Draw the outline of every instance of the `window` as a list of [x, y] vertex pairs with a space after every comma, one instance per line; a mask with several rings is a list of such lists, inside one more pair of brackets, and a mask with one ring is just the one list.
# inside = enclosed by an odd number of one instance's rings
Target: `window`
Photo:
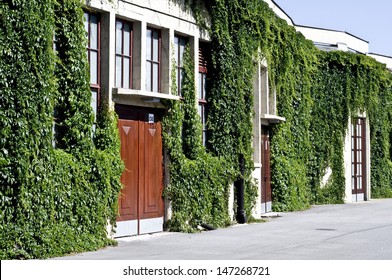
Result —
[[88, 41], [87, 46], [87, 54], [90, 67], [90, 85], [92, 97], [91, 101], [91, 105], [94, 112], [95, 117], [97, 113], [99, 99], [100, 89], [100, 24], [98, 15], [86, 12], [84, 13], [85, 21], [85, 28]]
[[177, 36], [175, 36], [174, 41], [175, 56], [176, 70], [176, 83], [177, 87], [178, 95], [181, 96], [181, 87], [182, 79], [184, 71], [184, 64], [183, 59], [186, 43], [187, 45], [187, 39], [183, 37]]
[[199, 52], [199, 62], [198, 85], [198, 111], [202, 124], [202, 141], [204, 146], [206, 146], [207, 140], [206, 112], [207, 103], [206, 99], [207, 91], [207, 68], [209, 59], [207, 49], [208, 51], [207, 44], [200, 43]]
[[152, 29], [148, 28], [147, 30], [146, 45], [146, 90], [152, 92], [160, 92], [160, 71], [161, 49], [161, 35], [159, 30]]
[[124, 88], [128, 89], [132, 88], [132, 45], [133, 37], [132, 28], [132, 24], [121, 20], [117, 20], [116, 23], [116, 73], [115, 84], [117, 88]]

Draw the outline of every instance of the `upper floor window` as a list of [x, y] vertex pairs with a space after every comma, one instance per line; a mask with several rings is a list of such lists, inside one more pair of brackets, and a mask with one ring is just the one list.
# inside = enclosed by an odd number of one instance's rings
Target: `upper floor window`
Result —
[[120, 20], [116, 20], [116, 71], [115, 86], [118, 88], [124, 88], [128, 89], [132, 88], [132, 43], [133, 39], [132, 24], [128, 22]]
[[207, 44], [200, 43], [199, 48], [199, 62], [198, 85], [198, 111], [202, 124], [202, 141], [204, 146], [206, 146], [207, 140], [207, 127], [206, 123], [207, 111], [206, 113], [207, 103], [206, 99], [207, 93], [207, 76], [208, 72], [207, 70], [209, 58], [208, 53], [208, 48]]
[[176, 70], [176, 83], [177, 87], [178, 95], [181, 96], [181, 87], [182, 79], [184, 71], [184, 60], [183, 62], [185, 48], [187, 43], [187, 39], [183, 37], [178, 36], [174, 36], [174, 47], [175, 55], [174, 53], [175, 58]]
[[160, 75], [161, 61], [161, 34], [159, 30], [149, 28], [147, 29], [146, 44], [146, 90], [153, 92], [160, 92], [160, 79], [161, 73]]
[[84, 13], [85, 21], [85, 29], [87, 36], [88, 41], [87, 44], [87, 53], [90, 69], [90, 85], [92, 97], [91, 101], [91, 105], [94, 112], [95, 117], [97, 113], [99, 99], [100, 89], [100, 26], [99, 15], [87, 12], [86, 12]]

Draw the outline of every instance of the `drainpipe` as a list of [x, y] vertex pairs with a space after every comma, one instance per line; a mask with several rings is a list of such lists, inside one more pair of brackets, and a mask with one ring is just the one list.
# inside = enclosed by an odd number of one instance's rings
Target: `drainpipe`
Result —
[[244, 183], [245, 163], [244, 156], [241, 154], [239, 158], [239, 164], [241, 175], [242, 176], [236, 180], [235, 184], [237, 195], [237, 210], [236, 219], [238, 223], [242, 224], [246, 223], [247, 220], [244, 208]]

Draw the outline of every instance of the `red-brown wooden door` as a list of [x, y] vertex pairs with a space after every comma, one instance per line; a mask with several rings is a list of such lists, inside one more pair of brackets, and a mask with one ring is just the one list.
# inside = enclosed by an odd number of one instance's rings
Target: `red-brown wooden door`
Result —
[[120, 134], [121, 144], [121, 156], [125, 165], [125, 169], [120, 180], [124, 186], [120, 194], [118, 202], [119, 204], [119, 211], [120, 215], [117, 217], [117, 221], [121, 221], [136, 220], [138, 217], [138, 211], [139, 165], [139, 157], [138, 153], [139, 145], [139, 126], [138, 121], [130, 120], [118, 120], [118, 126]]
[[351, 127], [351, 153], [352, 165], [351, 169], [352, 175], [352, 201], [364, 201], [366, 194], [366, 138], [365, 119], [361, 118], [356, 118], [358, 119], [353, 119]]
[[[162, 141], [161, 124], [156, 114], [148, 111], [134, 110], [127, 111], [120, 110], [118, 124], [121, 142], [121, 155], [125, 165], [125, 170], [121, 178], [124, 187], [121, 191], [119, 198], [119, 215], [117, 218], [117, 224], [116, 237], [161, 231], [163, 227], [163, 201], [162, 197], [163, 185], [163, 177], [162, 166], [163, 162], [162, 151]], [[129, 119], [123, 119], [124, 116]]]
[[271, 212], [272, 202], [272, 192], [271, 188], [270, 167], [270, 147], [269, 132], [268, 128], [261, 128], [261, 165], [262, 163], [261, 170], [261, 208], [262, 206], [261, 213]]

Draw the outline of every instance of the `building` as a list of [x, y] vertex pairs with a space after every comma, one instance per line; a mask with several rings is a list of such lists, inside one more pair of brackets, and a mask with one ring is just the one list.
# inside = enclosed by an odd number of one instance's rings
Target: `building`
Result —
[[[116, 237], [162, 231], [165, 220], [170, 219], [170, 203], [165, 203], [162, 198], [166, 174], [165, 169], [167, 161], [163, 153], [161, 120], [166, 108], [161, 101], [166, 100], [180, 100], [180, 94], [173, 94], [172, 89], [171, 72], [176, 72], [177, 89], [180, 90], [185, 46], [189, 44], [195, 64], [194, 72], [198, 95], [198, 112], [205, 127], [206, 89], [205, 85], [209, 64], [208, 58], [209, 46], [208, 34], [199, 29], [193, 16], [180, 4], [176, 4], [170, 1], [152, 0], [121, 0], [115, 4], [92, 0], [85, 11], [85, 27], [89, 37], [88, 52], [90, 67], [92, 105], [96, 113], [100, 98], [107, 98], [119, 116], [118, 127], [121, 135], [122, 155], [126, 168], [121, 180], [125, 186], [119, 199], [120, 215], [117, 221]], [[254, 217], [259, 217], [262, 213], [271, 211], [272, 199], [271, 195], [270, 172], [269, 129], [271, 125], [285, 121], [284, 116], [278, 116], [276, 110], [276, 95], [268, 86], [268, 65], [266, 61], [257, 61], [254, 83], [254, 128], [253, 132], [254, 168], [253, 177], [258, 181], [258, 196], [254, 212]], [[368, 119], [365, 112], [358, 112], [358, 117], [349, 121], [344, 151], [346, 175], [345, 202], [352, 202], [370, 199], [370, 136]], [[340, 50], [364, 54], [368, 53], [368, 42], [345, 32], [295, 25], [289, 16], [272, 1], [266, 0], [274, 12], [293, 26], [307, 38], [313, 41], [318, 48], [325, 51]], [[325, 183], [331, 172], [327, 168], [324, 178]], [[384, 59], [380, 55], [369, 54], [379, 60]], [[234, 199], [232, 194], [229, 204], [231, 209]], [[385, 63], [391, 68], [390, 57]]]
[[165, 214], [170, 212], [162, 200], [164, 165], [161, 125], [162, 116], [165, 108], [160, 100], [169, 99], [179, 100], [181, 96], [172, 94], [171, 74], [174, 66], [177, 74], [177, 88], [180, 89], [180, 83], [185, 45], [189, 43], [191, 51], [195, 58], [195, 74], [199, 95], [199, 111], [203, 120], [205, 101], [204, 85], [208, 64], [202, 55], [208, 47], [206, 35], [200, 32], [193, 17], [178, 5], [158, 0], [149, 1], [134, 0], [132, 1], [119, 1], [118, 5], [99, 1], [91, 1], [85, 11], [86, 27], [89, 38], [88, 50], [90, 66], [91, 88], [94, 112], [96, 110], [101, 97], [107, 98], [119, 116], [118, 125], [121, 137], [122, 155], [126, 168], [121, 180], [125, 186], [119, 199], [120, 215], [117, 222], [116, 236], [131, 235], [162, 231]]

